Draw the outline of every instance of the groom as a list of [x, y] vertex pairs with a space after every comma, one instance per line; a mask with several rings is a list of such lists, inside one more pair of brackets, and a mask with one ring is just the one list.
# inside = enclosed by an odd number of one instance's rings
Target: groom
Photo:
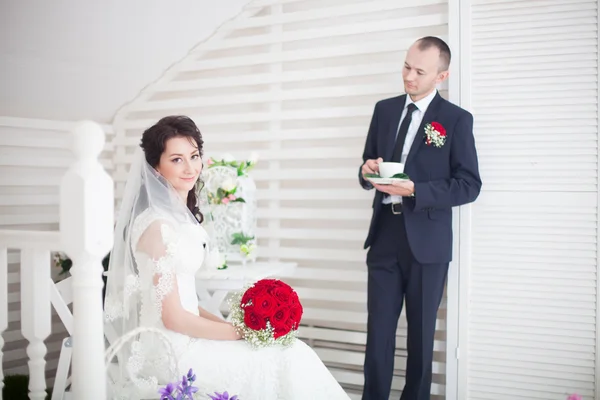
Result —
[[[394, 363], [396, 330], [404, 301], [408, 325], [406, 378], [401, 400], [430, 400], [434, 337], [437, 311], [443, 294], [449, 263], [452, 257], [452, 207], [472, 202], [478, 197], [482, 184], [478, 169], [478, 162], [473, 133], [473, 118], [470, 113], [442, 98], [435, 87], [447, 79], [451, 55], [449, 47], [443, 40], [435, 37], [424, 37], [415, 42], [408, 50], [402, 72], [406, 95], [383, 100], [376, 104], [367, 136], [363, 157], [364, 162], [359, 171], [359, 182], [364, 189], [376, 189], [373, 204], [373, 214], [366, 242], [368, 274], [368, 327], [364, 369], [365, 381], [362, 400], [387, 400], [390, 394]], [[411, 180], [391, 185], [373, 185], [362, 177], [368, 173], [378, 173], [378, 164], [381, 160], [405, 163], [404, 171]]]

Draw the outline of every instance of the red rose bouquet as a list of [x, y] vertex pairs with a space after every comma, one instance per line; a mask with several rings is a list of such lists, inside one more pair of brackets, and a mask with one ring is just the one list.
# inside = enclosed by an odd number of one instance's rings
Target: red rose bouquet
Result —
[[296, 292], [288, 284], [276, 279], [263, 279], [258, 281], [244, 291], [237, 293], [230, 299], [231, 311], [231, 321], [234, 327], [242, 334], [246, 341], [256, 348], [279, 344], [286, 346], [292, 344], [296, 338], [298, 328], [302, 317], [303, 309]]

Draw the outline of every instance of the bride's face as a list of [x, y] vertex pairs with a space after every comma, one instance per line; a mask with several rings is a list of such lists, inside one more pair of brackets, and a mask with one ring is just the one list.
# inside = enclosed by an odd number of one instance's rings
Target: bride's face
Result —
[[162, 154], [157, 168], [158, 172], [166, 179], [167, 179], [184, 200], [187, 199], [188, 192], [192, 190], [202, 170], [202, 161], [199, 155], [198, 149], [194, 140], [187, 137], [176, 137], [168, 140], [165, 144], [165, 150]]

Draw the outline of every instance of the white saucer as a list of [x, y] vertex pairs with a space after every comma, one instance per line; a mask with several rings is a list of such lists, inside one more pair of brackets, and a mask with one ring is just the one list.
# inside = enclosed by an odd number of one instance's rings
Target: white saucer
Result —
[[395, 182], [400, 182], [407, 181], [407, 179], [397, 178], [366, 178], [368, 181], [374, 184], [385, 185], [389, 185], [394, 183]]

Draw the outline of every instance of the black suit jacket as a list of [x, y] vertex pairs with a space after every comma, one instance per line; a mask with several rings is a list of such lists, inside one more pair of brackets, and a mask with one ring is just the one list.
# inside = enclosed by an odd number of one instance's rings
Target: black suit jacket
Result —
[[[452, 257], [452, 207], [466, 204], [474, 201], [479, 195], [482, 184], [478, 167], [478, 160], [473, 133], [473, 116], [467, 111], [443, 99], [438, 92], [428, 107], [405, 162], [405, 172], [415, 184], [415, 197], [403, 197], [403, 211], [409, 244], [416, 260], [422, 264], [451, 262]], [[379, 101], [375, 107], [366, 141], [363, 157], [363, 165], [366, 160], [382, 157], [384, 161], [390, 161], [392, 154], [399, 122], [406, 99], [406, 95]], [[439, 148], [425, 143], [425, 125], [432, 122], [438, 122], [445, 128], [447, 137], [444, 145]], [[363, 247], [368, 248], [372, 243], [381, 213], [383, 193], [376, 191], [373, 202], [373, 214], [367, 238]], [[364, 189], [372, 189], [372, 185], [364, 180], [359, 168], [359, 182]]]

